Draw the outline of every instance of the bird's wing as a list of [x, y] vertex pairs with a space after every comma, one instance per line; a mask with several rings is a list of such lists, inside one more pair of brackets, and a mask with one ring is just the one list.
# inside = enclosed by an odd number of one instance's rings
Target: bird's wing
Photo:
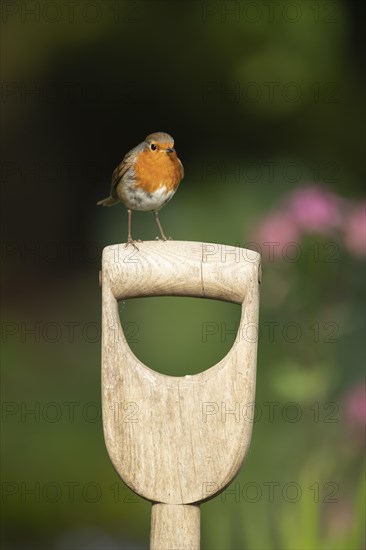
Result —
[[184, 168], [182, 163], [178, 157], [179, 164], [181, 169], [181, 179], [185, 178], [184, 177]]
[[117, 186], [122, 179], [131, 167], [133, 166], [136, 159], [136, 155], [141, 152], [143, 143], [138, 145], [127, 153], [124, 157], [122, 161], [117, 167], [112, 174], [111, 189], [110, 193], [111, 197], [117, 198], [116, 189]]

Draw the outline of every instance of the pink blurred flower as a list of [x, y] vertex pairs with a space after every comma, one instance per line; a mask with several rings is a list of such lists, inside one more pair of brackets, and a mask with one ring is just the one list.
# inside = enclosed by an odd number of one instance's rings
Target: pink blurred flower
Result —
[[290, 211], [295, 221], [303, 231], [308, 232], [319, 231], [323, 233], [342, 225], [342, 199], [336, 194], [316, 185], [301, 188], [293, 193], [290, 198], [289, 205]]
[[269, 213], [258, 225], [252, 238], [262, 248], [261, 252], [268, 250], [271, 259], [278, 259], [286, 253], [287, 248], [298, 242], [306, 233], [320, 233], [324, 235], [333, 234], [333, 238], [339, 239], [343, 233], [344, 239], [344, 245], [349, 252], [360, 258], [366, 258], [366, 201], [357, 204], [346, 200], [335, 193], [318, 185], [310, 185], [299, 188], [282, 201], [278, 208]]
[[343, 497], [337, 504], [337, 506], [327, 505], [324, 509], [324, 522], [326, 527], [327, 533], [333, 537], [336, 536], [345, 536], [350, 532], [354, 524], [355, 518], [355, 512], [350, 501]]
[[358, 257], [364, 258], [366, 255], [366, 202], [355, 205], [348, 213], [345, 225], [345, 244], [348, 250], [353, 254]]
[[254, 234], [254, 239], [262, 248], [264, 243], [268, 250], [272, 250], [275, 258], [281, 257], [284, 249], [288, 244], [299, 240], [299, 231], [297, 226], [292, 217], [287, 214], [283, 211], [277, 211], [266, 217], [258, 227]]
[[360, 385], [353, 388], [346, 394], [345, 401], [345, 415], [348, 427], [353, 432], [364, 432], [366, 427], [366, 385]]

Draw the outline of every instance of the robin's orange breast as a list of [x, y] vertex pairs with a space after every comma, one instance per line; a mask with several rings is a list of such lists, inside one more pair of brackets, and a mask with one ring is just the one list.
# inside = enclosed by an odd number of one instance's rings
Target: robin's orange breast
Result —
[[143, 188], [146, 193], [153, 193], [163, 186], [168, 191], [174, 191], [178, 186], [182, 178], [182, 168], [175, 151], [171, 153], [166, 153], [165, 151], [157, 152], [148, 150], [140, 153], [135, 161], [134, 168], [136, 179], [136, 187]]

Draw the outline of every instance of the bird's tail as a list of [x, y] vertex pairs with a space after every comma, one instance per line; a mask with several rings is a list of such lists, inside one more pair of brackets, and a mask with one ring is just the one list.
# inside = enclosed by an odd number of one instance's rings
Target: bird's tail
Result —
[[110, 196], [106, 198], [97, 202], [97, 205], [104, 206], [112, 206], [118, 203], [119, 201], [116, 199]]

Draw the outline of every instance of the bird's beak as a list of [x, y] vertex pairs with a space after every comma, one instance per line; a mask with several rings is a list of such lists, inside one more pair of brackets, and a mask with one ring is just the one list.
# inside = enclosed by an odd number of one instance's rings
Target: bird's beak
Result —
[[165, 150], [167, 154], [173, 153], [174, 152], [174, 148], [166, 148]]

